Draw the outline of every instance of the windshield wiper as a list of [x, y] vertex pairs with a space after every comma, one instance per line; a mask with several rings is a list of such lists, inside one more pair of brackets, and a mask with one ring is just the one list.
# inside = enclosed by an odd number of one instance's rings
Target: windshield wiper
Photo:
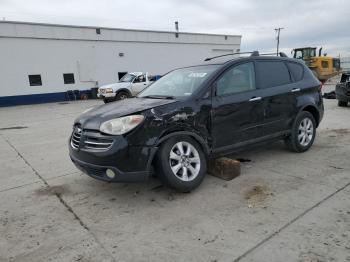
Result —
[[175, 97], [173, 96], [169, 96], [155, 95], [147, 95], [149, 96], [144, 96], [141, 98], [147, 98], [162, 99], [175, 99]]

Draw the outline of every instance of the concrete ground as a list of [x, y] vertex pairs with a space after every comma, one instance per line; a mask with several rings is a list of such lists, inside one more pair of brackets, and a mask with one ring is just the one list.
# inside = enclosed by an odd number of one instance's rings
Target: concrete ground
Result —
[[324, 119], [319, 128], [315, 143], [311, 150], [302, 154], [291, 153], [284, 148], [283, 143], [277, 143], [251, 151], [238, 154], [232, 157], [252, 160], [242, 164], [242, 175], [231, 181], [224, 181], [208, 175], [202, 185], [190, 194], [181, 194], [164, 187], [155, 179], [139, 184], [109, 184], [95, 180], [81, 173], [73, 166], [68, 157], [67, 142], [72, 129], [73, 119], [83, 110], [102, 102], [98, 101], [86, 101], [0, 108], [0, 261], [201, 261], [309, 261], [350, 261], [350, 108], [338, 108], [335, 100], [325, 100], [326, 111]]

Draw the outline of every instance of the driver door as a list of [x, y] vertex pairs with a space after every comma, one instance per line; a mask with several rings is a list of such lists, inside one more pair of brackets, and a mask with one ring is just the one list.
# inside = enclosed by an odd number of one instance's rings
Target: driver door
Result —
[[136, 95], [141, 92], [141, 91], [147, 87], [146, 77], [147, 76], [143, 74], [143, 75], [136, 76], [132, 84], [131, 91], [132, 91], [132, 95]]
[[215, 84], [215, 94], [212, 99], [212, 111], [211, 115], [212, 121], [212, 133], [214, 152], [223, 151], [232, 147], [254, 140], [262, 135], [262, 129], [264, 118], [262, 98], [261, 90], [256, 89], [255, 78], [255, 71], [254, 62], [248, 62], [233, 66], [225, 71], [218, 79]]

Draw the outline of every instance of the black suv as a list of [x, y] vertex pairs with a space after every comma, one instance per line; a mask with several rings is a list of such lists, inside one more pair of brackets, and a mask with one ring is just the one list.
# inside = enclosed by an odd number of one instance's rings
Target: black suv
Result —
[[338, 99], [338, 106], [343, 107], [347, 106], [348, 102], [350, 102], [350, 72], [344, 72], [341, 77], [341, 78], [340, 82], [336, 85], [336, 90], [335, 90], [337, 101]]
[[293, 152], [304, 152], [310, 148], [315, 138], [317, 128], [323, 116], [324, 107], [320, 89], [320, 83], [306, 66], [297, 60], [281, 57], [263, 57], [254, 52], [253, 56], [237, 58], [221, 64], [208, 64], [177, 69], [170, 72], [144, 90], [137, 97], [102, 105], [85, 112], [76, 119], [69, 143], [70, 157], [76, 166], [91, 177], [110, 182], [127, 182], [144, 180], [152, 173], [152, 165], [155, 169], [155, 174], [166, 184], [180, 191], [186, 192], [192, 190], [202, 182], [207, 170], [207, 159], [231, 153], [251, 145], [282, 139]]

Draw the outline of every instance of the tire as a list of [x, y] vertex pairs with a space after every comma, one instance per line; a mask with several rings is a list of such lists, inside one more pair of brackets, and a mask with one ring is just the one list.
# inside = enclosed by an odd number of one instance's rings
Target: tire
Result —
[[304, 112], [299, 113], [295, 120], [291, 131], [291, 135], [285, 139], [285, 144], [291, 151], [300, 153], [308, 150], [312, 145], [314, 141], [316, 134], [316, 122], [312, 114], [306, 111], [302, 111]]
[[338, 100], [338, 106], [341, 107], [346, 107], [347, 106], [347, 102], [346, 101], [342, 101]]
[[124, 91], [120, 91], [122, 92], [118, 92], [116, 96], [116, 100], [122, 100], [126, 99], [130, 97], [129, 93], [128, 93]]
[[[159, 177], [164, 184], [181, 192], [189, 192], [199, 186], [205, 177], [207, 169], [207, 163], [205, 154], [199, 144], [193, 139], [187, 136], [179, 136], [170, 138], [161, 144], [157, 154], [155, 169]], [[182, 154], [181, 151], [181, 146], [182, 148]]]

